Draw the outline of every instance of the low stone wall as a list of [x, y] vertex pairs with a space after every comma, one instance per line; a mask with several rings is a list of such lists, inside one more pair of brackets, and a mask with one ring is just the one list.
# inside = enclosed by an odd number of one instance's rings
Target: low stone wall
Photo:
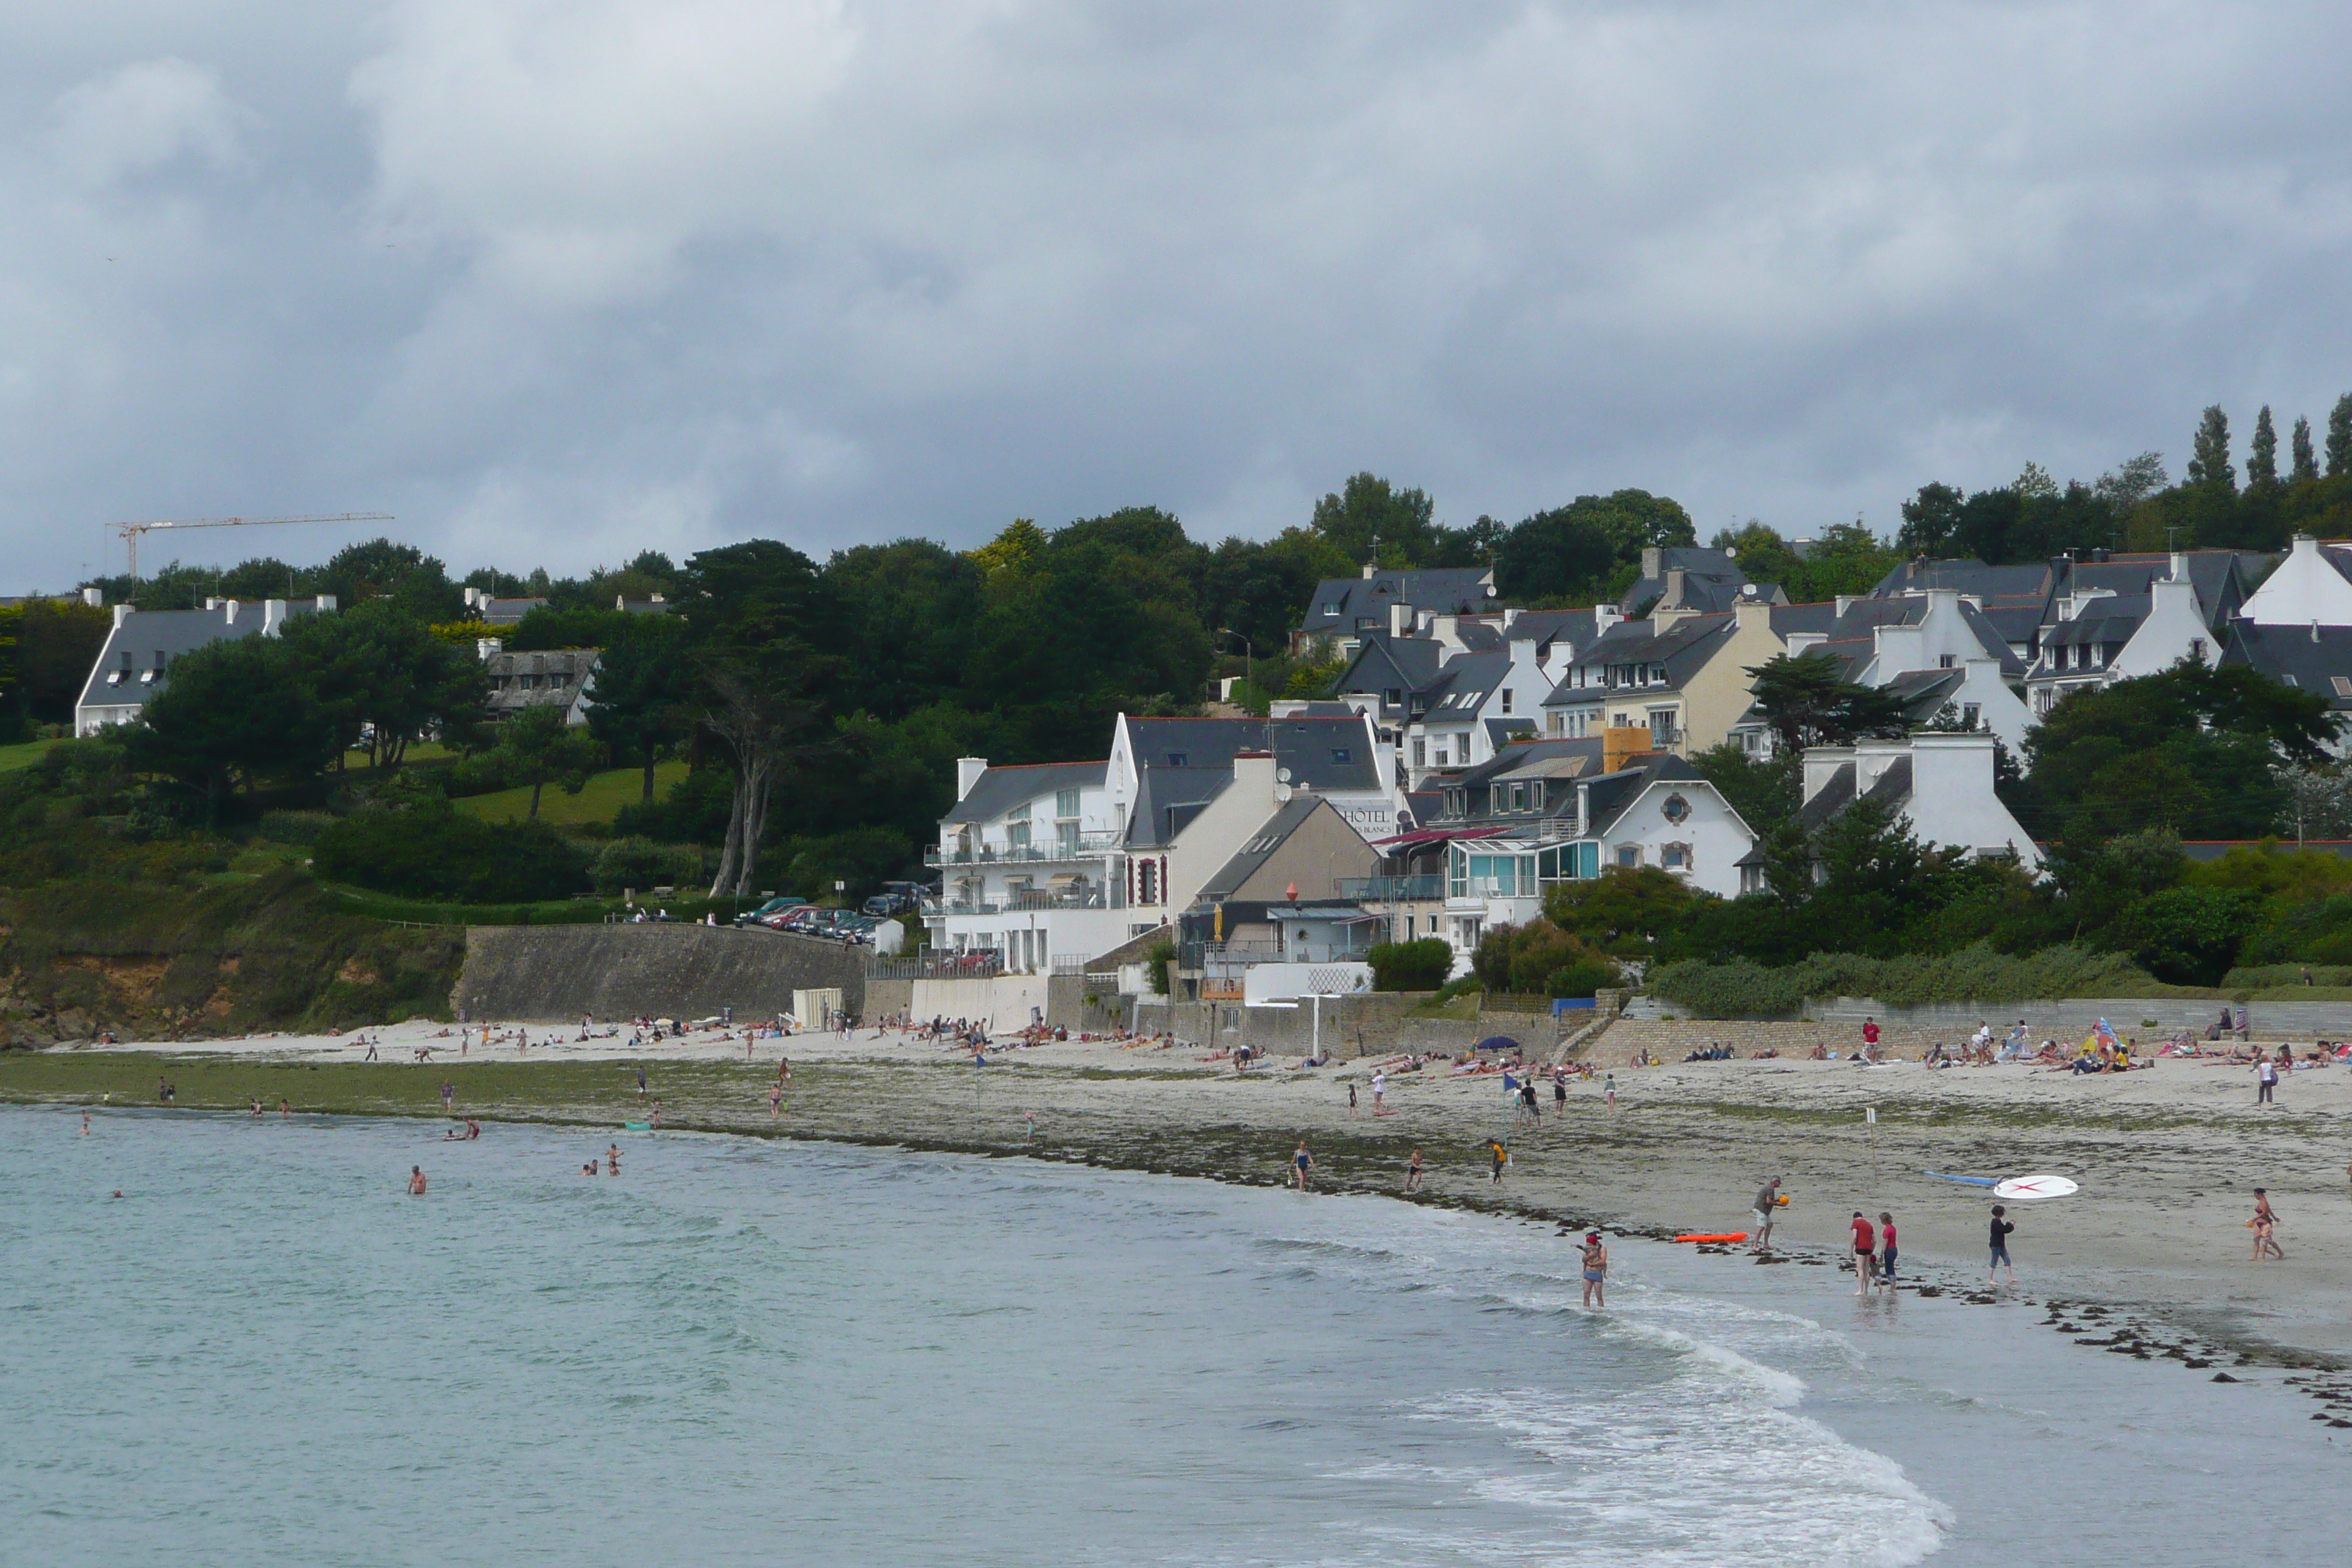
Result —
[[[2170, 1034], [2186, 1028], [2200, 1035], [2218, 1018], [2223, 1002], [2193, 998], [2091, 998], [1889, 1006], [1869, 998], [1808, 999], [1803, 1018], [1856, 1039], [1864, 1016], [1874, 1016], [1883, 1027], [1897, 1026], [1950, 1042], [1966, 1037], [1985, 1021], [2000, 1036], [2022, 1017], [2034, 1042], [2046, 1037], [2080, 1040], [2103, 1016], [2119, 1034]], [[2347, 1021], [2346, 1032], [2352, 1035], [2352, 1004], [2318, 1004]], [[2252, 1008], [2258, 1015], [2277, 1005], [2256, 1004]]]
[[1141, 1034], [1170, 1030], [1181, 1037], [1221, 1047], [1246, 1044], [1272, 1054], [1305, 1056], [1317, 1041], [1341, 1059], [1412, 1051], [1456, 1053], [1492, 1035], [1504, 1034], [1518, 1040], [1531, 1051], [1549, 1051], [1557, 1035], [1550, 1020], [1540, 1015], [1499, 1016], [1474, 1021], [1410, 1017], [1405, 1011], [1423, 997], [1395, 993], [1371, 993], [1326, 999], [1318, 1010], [1304, 1001], [1297, 1008], [1247, 1007], [1237, 1002], [1188, 1002], [1154, 995], [1125, 998], [1130, 1017], [1123, 1022]]
[[451, 1005], [477, 1021], [574, 1023], [585, 1013], [602, 1020], [652, 1015], [692, 1018], [714, 1016], [730, 1006], [739, 1020], [763, 1019], [791, 1009], [793, 990], [839, 987], [849, 1012], [863, 1013], [866, 1003], [866, 950], [770, 931], [679, 924], [472, 927]]

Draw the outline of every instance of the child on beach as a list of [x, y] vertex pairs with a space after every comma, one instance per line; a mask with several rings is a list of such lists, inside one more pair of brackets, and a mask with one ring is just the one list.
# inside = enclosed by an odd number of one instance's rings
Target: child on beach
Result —
[[1988, 1274], [1988, 1285], [1994, 1283], [1994, 1275], [2000, 1268], [2006, 1267], [2009, 1271], [2009, 1281], [2012, 1288], [2016, 1285], [2014, 1267], [2008, 1251], [2007, 1237], [2017, 1226], [2005, 1218], [2005, 1206], [1996, 1204], [1991, 1210], [1990, 1237], [1990, 1258]]

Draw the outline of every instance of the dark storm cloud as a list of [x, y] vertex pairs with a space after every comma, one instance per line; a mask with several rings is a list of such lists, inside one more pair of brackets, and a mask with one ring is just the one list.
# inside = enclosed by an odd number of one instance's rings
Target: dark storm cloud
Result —
[[[23, 11], [0, 68], [0, 458], [11, 584], [57, 584], [98, 563], [105, 518], [377, 506], [452, 562], [570, 566], [769, 531], [814, 550], [912, 530], [969, 543], [1015, 514], [1050, 521], [1147, 500], [1178, 510], [1196, 533], [1272, 531], [1358, 467], [1428, 487], [1455, 521], [1632, 483], [1683, 498], [1706, 527], [1754, 514], [1799, 531], [1860, 512], [1884, 526], [1918, 482], [1999, 483], [2029, 460], [2086, 477], [2149, 445], [2178, 452], [2203, 402], [2315, 414], [2352, 381], [2345, 29], [2322, 7], [1783, 5], [830, 4], [819, 0], [422, 0], [326, 15], [298, 5]], [[255, 547], [313, 555], [340, 540], [213, 536], [222, 559]]]

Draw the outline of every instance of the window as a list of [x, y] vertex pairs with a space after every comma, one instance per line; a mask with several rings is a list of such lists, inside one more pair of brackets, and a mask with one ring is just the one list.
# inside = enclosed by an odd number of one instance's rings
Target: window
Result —
[[1080, 814], [1080, 790], [1074, 788], [1057, 790], [1055, 799], [1055, 816], [1061, 818], [1076, 818]]
[[1415, 769], [1426, 766], [1426, 745], [1424, 738], [1416, 736], [1412, 740], [1412, 764]]
[[2190, 658], [2200, 663], [2204, 662], [2206, 658], [2206, 641], [2201, 637], [2192, 639], [2190, 645]]
[[1072, 855], [1077, 854], [1080, 845], [1080, 836], [1079, 824], [1076, 821], [1065, 821], [1057, 824], [1057, 834], [1059, 847], [1063, 853]]
[[1938, 668], [1948, 669], [1955, 668], [1956, 664], [1956, 656], [1949, 654], [1939, 655]]
[[1961, 716], [1963, 726], [1973, 731], [1978, 728], [1980, 708], [1978, 703], [1962, 704]]
[[1189, 766], [1189, 754], [1184, 752], [1171, 752], [1167, 754], [1169, 766], [1178, 768]]
[[1342, 612], [1342, 605], [1340, 602], [1335, 601], [1328, 601], [1323, 604], [1322, 610], [1324, 615], [1330, 616], [1339, 616]]
[[1689, 817], [1691, 809], [1687, 799], [1680, 794], [1671, 794], [1662, 802], [1662, 813], [1669, 823], [1678, 826]]
[[1031, 816], [1032, 802], [1023, 801], [1006, 811], [1005, 815], [1007, 822], [1025, 821]]
[[2290, 673], [2282, 673], [2279, 678], [2282, 682], [2290, 687], [2296, 687], [2298, 683], [2295, 677]]
[[1516, 812], [1527, 810], [1527, 785], [1523, 784], [1513, 784], [1510, 787], [1510, 809]]
[[1402, 705], [1402, 689], [1387, 689], [1383, 694], [1384, 705], [1390, 708], [1396, 708]]
[[1008, 826], [1007, 837], [1009, 844], [1016, 850], [1025, 849], [1031, 845], [1031, 826], [1027, 820], [1012, 821]]
[[1156, 904], [1159, 900], [1157, 890], [1157, 864], [1148, 860], [1139, 864], [1138, 869], [1138, 902], [1145, 904]]
[[1336, 764], [1348, 764], [1351, 762], [1352, 752], [1350, 748], [1339, 747], [1331, 750], [1331, 760]]
[[2342, 675], [2331, 677], [2332, 687], [2336, 694], [2340, 697], [2352, 697], [2352, 679]]
[[1514, 711], [1514, 691], [1507, 687], [1501, 693], [1500, 713], [1507, 715]]
[[1690, 863], [1690, 848], [1686, 844], [1670, 843], [1661, 847], [1661, 866], [1670, 871], [1679, 871], [1688, 869]]
[[1624, 845], [1619, 847], [1616, 852], [1616, 862], [1619, 867], [1628, 868], [1638, 868], [1642, 863], [1642, 850], [1640, 845]]
[[1559, 736], [1564, 734], [1564, 718], [1560, 712], [1554, 710], [1547, 714], [1547, 734], [1553, 736]]

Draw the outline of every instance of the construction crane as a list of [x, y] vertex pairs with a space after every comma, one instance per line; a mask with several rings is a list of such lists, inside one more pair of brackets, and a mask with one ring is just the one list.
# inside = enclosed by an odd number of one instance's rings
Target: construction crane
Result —
[[267, 518], [228, 517], [117, 522], [108, 525], [122, 537], [127, 546], [129, 575], [134, 584], [139, 580], [136, 559], [139, 540], [143, 534], [156, 531], [204, 528], [305, 523], [387, 521], [394, 520], [392, 514], [372, 512]]

